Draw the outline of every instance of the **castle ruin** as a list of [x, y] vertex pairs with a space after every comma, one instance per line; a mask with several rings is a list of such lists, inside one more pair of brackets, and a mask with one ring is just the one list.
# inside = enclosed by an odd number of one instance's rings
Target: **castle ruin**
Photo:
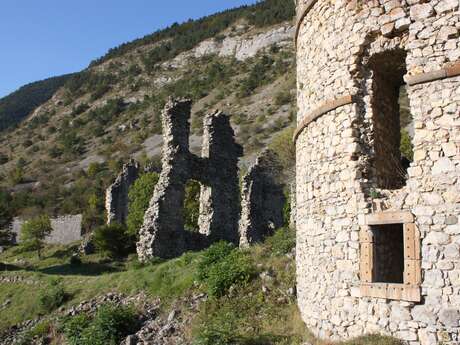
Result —
[[[318, 337], [337, 339], [349, 338], [369, 333], [380, 333], [395, 336], [412, 345], [458, 344], [460, 325], [460, 163], [460, 18], [459, 0], [297, 0], [297, 29], [296, 34], [298, 101], [299, 109], [295, 136], [297, 160], [296, 174], [297, 276], [298, 303], [305, 323]], [[399, 96], [402, 86], [407, 89], [414, 129], [413, 137], [414, 155], [412, 163], [403, 158], [400, 151], [401, 132]]]
[[[204, 120], [203, 144], [201, 158], [189, 152], [189, 144], [191, 105], [191, 100], [170, 100], [166, 105], [162, 114], [163, 136], [163, 147], [162, 170], [148, 209], [145, 214], [144, 223], [140, 231], [140, 239], [137, 245], [139, 260], [145, 261], [154, 257], [170, 258], [179, 256], [186, 251], [203, 248], [213, 241], [224, 240], [238, 244], [239, 195], [238, 176], [238, 160], [242, 153], [242, 147], [235, 142], [234, 133], [227, 116], [220, 111], [207, 115]], [[199, 221], [199, 232], [195, 233], [184, 230], [183, 209], [186, 182], [191, 179], [201, 182]]]

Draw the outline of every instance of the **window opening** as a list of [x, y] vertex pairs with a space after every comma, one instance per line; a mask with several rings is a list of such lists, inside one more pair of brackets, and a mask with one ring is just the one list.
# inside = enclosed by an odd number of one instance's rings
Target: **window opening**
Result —
[[373, 234], [374, 241], [373, 248], [373, 260], [372, 281], [378, 283], [383, 283], [404, 284], [404, 228], [403, 224], [387, 224], [385, 225], [379, 225], [371, 226], [371, 230]]
[[372, 96], [371, 100], [373, 129], [374, 163], [375, 178], [378, 188], [387, 189], [400, 189], [406, 184], [407, 176], [407, 170], [413, 157], [411, 146], [411, 121], [409, 101], [403, 77], [406, 73], [406, 52], [402, 50], [394, 50], [375, 55], [369, 60], [369, 65], [372, 71]]

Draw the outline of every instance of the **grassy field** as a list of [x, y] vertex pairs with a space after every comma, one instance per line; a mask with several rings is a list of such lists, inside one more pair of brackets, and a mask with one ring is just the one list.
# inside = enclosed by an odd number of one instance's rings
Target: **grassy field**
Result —
[[[1, 276], [20, 276], [25, 278], [26, 282], [0, 284], [0, 302], [10, 300], [10, 304], [0, 311], [0, 332], [17, 323], [46, 314], [39, 305], [40, 297], [53, 281], [59, 281], [65, 289], [67, 298], [62, 306], [69, 307], [78, 303], [108, 292], [117, 292], [129, 295], [143, 292], [150, 298], [161, 297], [166, 312], [169, 305], [178, 298], [200, 292], [207, 292], [206, 284], [198, 282], [197, 271], [205, 252], [187, 253], [174, 260], [153, 262], [146, 265], [139, 264], [134, 255], [122, 261], [111, 261], [97, 254], [84, 257], [80, 265], [70, 265], [70, 258], [76, 246], [48, 246], [44, 254], [43, 259], [39, 260], [34, 252], [22, 252], [19, 247], [12, 248], [0, 255], [0, 262], [5, 264]], [[286, 255], [291, 239], [285, 236], [275, 236], [264, 244], [256, 246], [243, 253], [249, 259], [254, 270], [251, 281], [233, 286], [223, 296], [211, 298], [203, 304], [193, 317], [193, 321], [187, 333], [188, 338], [198, 344], [213, 344], [208, 342], [209, 338], [218, 335], [219, 341], [214, 344], [282, 344], [287, 345], [302, 344], [307, 341], [315, 345], [325, 345], [330, 343], [316, 340], [306, 330], [298, 312], [295, 296], [289, 293], [289, 289], [295, 287], [295, 266], [292, 254]], [[363, 345], [372, 344], [387, 345], [400, 344], [393, 339], [375, 336], [368, 336], [345, 343], [347, 345]]]

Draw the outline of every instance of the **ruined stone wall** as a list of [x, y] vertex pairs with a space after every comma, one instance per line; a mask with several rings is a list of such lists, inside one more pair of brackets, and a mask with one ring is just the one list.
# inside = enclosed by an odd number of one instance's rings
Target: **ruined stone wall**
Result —
[[124, 224], [128, 215], [129, 199], [128, 195], [130, 186], [137, 180], [139, 173], [139, 165], [135, 160], [131, 160], [123, 166], [122, 171], [117, 177], [115, 181], [106, 191], [106, 202], [107, 224], [115, 223]]
[[[69, 215], [51, 219], [51, 225], [53, 230], [49, 236], [45, 240], [46, 243], [51, 244], [60, 244], [64, 245], [69, 244], [82, 239], [82, 215]], [[15, 235], [15, 239], [16, 243], [21, 243], [21, 228], [25, 221], [15, 217], [11, 225], [11, 232]]]
[[[187, 250], [203, 248], [211, 242], [220, 239], [228, 240], [237, 243], [238, 237], [238, 226], [239, 204], [237, 164], [238, 158], [242, 153], [242, 148], [234, 141], [234, 134], [227, 116], [220, 112], [207, 115], [204, 120], [203, 157], [198, 157], [189, 152], [189, 143], [191, 104], [189, 100], [171, 100], [166, 105], [162, 114], [163, 136], [163, 147], [162, 170], [148, 209], [144, 218], [144, 223], [140, 231], [140, 239], [137, 245], [139, 260], [145, 261], [153, 257], [172, 258], [180, 255]], [[186, 182], [190, 179], [198, 180], [202, 185], [200, 199], [199, 234], [184, 231], [183, 208]]]
[[283, 210], [286, 200], [283, 190], [283, 186], [280, 180], [282, 173], [282, 167], [273, 151], [267, 149], [259, 155], [254, 165], [250, 167], [249, 171], [243, 178], [241, 196], [242, 211], [239, 226], [240, 242], [240, 246], [244, 247], [254, 243], [260, 242], [267, 236], [273, 233], [274, 230], [284, 226]]
[[[460, 322], [460, 227], [458, 221], [460, 206], [460, 78], [450, 64], [460, 60], [459, 30], [460, 26], [459, 2], [455, 0], [420, 1], [416, 0], [372, 0], [366, 1], [298, 0], [297, 5], [299, 23], [297, 39], [298, 112], [296, 193], [297, 209], [297, 279], [298, 301], [304, 321], [313, 332], [321, 337], [346, 338], [377, 332], [397, 336], [413, 345], [445, 343], [457, 345]], [[401, 299], [366, 297], [361, 289], [363, 272], [359, 269], [366, 247], [361, 237], [370, 235], [365, 216], [374, 212], [372, 190], [379, 188], [376, 141], [380, 140], [378, 127], [386, 122], [376, 123], [374, 113], [380, 110], [373, 95], [382, 91], [373, 87], [378, 81], [369, 62], [380, 53], [402, 51], [406, 54], [406, 80], [413, 81], [408, 87], [411, 110], [415, 123], [415, 158], [408, 171], [409, 176], [405, 188], [389, 188], [385, 202], [386, 207], [396, 211], [407, 211], [415, 215], [415, 226], [420, 235], [420, 253], [414, 253], [421, 257], [420, 302]]]

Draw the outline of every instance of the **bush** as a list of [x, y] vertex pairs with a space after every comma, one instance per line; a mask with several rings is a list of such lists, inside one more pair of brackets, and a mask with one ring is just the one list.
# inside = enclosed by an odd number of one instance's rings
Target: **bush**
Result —
[[41, 291], [39, 295], [39, 305], [43, 312], [50, 312], [56, 309], [61, 306], [64, 302], [67, 296], [63, 287], [59, 281], [53, 281], [49, 286]]
[[276, 230], [275, 234], [267, 239], [266, 243], [269, 247], [272, 254], [276, 256], [284, 255], [290, 253], [296, 245], [295, 231], [294, 231], [287, 227]]
[[118, 258], [128, 254], [133, 247], [134, 243], [133, 239], [128, 235], [124, 226], [116, 223], [113, 224], [102, 226], [98, 228], [94, 231], [94, 236], [93, 238], [94, 244], [97, 250], [113, 258]]
[[81, 338], [81, 336], [86, 328], [88, 328], [91, 322], [91, 320], [84, 314], [80, 314], [82, 315], [78, 315], [63, 320], [61, 326], [61, 331], [64, 335], [70, 345], [83, 345], [85, 344]]
[[252, 264], [250, 261], [249, 257], [238, 249], [234, 249], [232, 252], [221, 260], [217, 262], [210, 267], [206, 281], [208, 288], [208, 292], [210, 296], [219, 297], [223, 296], [232, 285], [244, 285], [248, 283], [253, 275], [254, 271]]
[[401, 136], [400, 149], [401, 154], [410, 161], [411, 161], [412, 163], [414, 154], [413, 151], [413, 147], [412, 140], [407, 130], [402, 128], [401, 132]]
[[198, 265], [197, 276], [200, 281], [204, 281], [208, 278], [210, 269], [212, 265], [222, 260], [230, 254], [234, 248], [233, 244], [223, 241], [221, 241], [216, 243], [211, 246], [204, 252], [203, 256]]
[[100, 307], [94, 317], [90, 318], [85, 315], [74, 316], [63, 320], [61, 328], [66, 338], [70, 345], [118, 345], [124, 337], [130, 334], [135, 333], [138, 327], [138, 322], [135, 311], [132, 307], [118, 306], [112, 304], [108, 304]]

